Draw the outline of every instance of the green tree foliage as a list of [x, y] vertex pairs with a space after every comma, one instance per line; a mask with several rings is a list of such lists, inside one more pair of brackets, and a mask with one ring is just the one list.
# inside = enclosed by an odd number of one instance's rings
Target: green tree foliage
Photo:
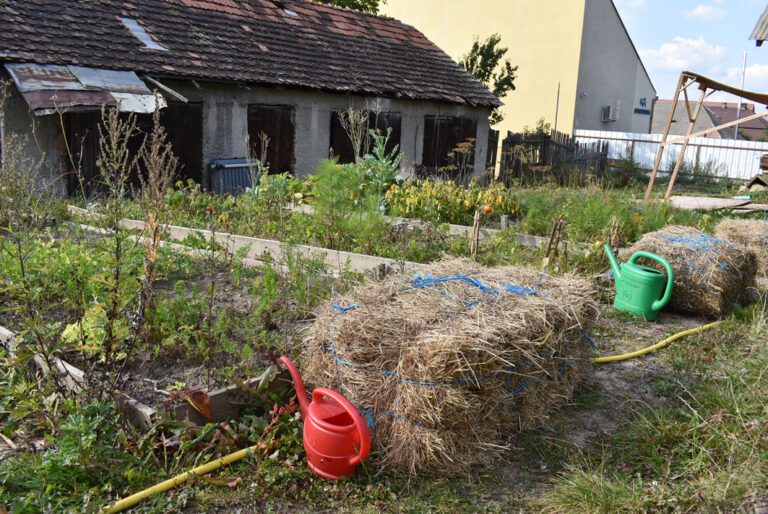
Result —
[[[459, 64], [492, 92], [496, 97], [501, 99], [506, 96], [508, 92], [515, 89], [514, 82], [518, 68], [512, 65], [509, 59], [503, 60], [509, 48], [500, 47], [501, 37], [497, 34], [493, 34], [482, 43], [476, 35], [470, 52], [463, 57]], [[503, 115], [497, 107], [491, 114], [491, 124], [495, 125], [503, 120]]]
[[339, 6], [373, 14], [378, 14], [380, 4], [386, 3], [386, 0], [317, 0], [323, 3]]

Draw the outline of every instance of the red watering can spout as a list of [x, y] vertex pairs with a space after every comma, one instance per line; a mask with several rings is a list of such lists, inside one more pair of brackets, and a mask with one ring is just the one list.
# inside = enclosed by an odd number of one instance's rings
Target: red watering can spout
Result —
[[305, 386], [297, 369], [293, 362], [285, 356], [281, 356], [280, 360], [287, 368], [291, 377], [294, 382], [302, 417], [307, 418], [308, 412], [309, 402]]

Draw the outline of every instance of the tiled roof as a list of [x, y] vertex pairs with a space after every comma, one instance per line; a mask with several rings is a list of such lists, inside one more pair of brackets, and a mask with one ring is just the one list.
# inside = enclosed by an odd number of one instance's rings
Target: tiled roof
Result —
[[[302, 0], [0, 0], [0, 62], [27, 62], [86, 66], [149, 73], [156, 77], [187, 78], [216, 81], [229, 81], [388, 97], [398, 97], [491, 107], [501, 104], [491, 93], [416, 29], [395, 20]], [[127, 27], [137, 25], [153, 39], [148, 46]]]

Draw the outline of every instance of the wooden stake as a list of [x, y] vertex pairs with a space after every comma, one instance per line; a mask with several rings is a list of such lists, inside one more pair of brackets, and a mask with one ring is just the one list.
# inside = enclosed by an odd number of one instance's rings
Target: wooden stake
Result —
[[653, 186], [661, 161], [665, 145], [674, 116], [681, 90], [687, 80], [687, 76], [683, 73], [681, 73], [674, 97], [672, 103], [672, 105], [659, 148], [652, 173], [649, 182], [644, 199], [645, 201], [649, 200]]
[[695, 123], [698, 118], [703, 102], [707, 95], [707, 87], [705, 86], [702, 91], [693, 116], [689, 123], [687, 134], [679, 155], [665, 195], [665, 201], [669, 198], [680, 168], [683, 161], [685, 152], [688, 146]]

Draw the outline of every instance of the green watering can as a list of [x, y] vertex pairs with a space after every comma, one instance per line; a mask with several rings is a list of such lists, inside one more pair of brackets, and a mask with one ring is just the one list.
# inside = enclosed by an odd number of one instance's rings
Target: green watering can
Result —
[[[638, 315], [643, 315], [646, 320], [652, 321], [657, 318], [658, 311], [664, 307], [670, 299], [672, 293], [674, 278], [674, 272], [668, 261], [658, 255], [644, 251], [639, 251], [630, 257], [629, 262], [622, 264], [618, 263], [609, 245], [604, 246], [612, 268], [615, 279], [616, 291], [614, 306], [617, 310], [629, 312]], [[641, 256], [661, 263], [667, 272], [666, 276], [662, 273], [650, 267], [635, 263]]]

